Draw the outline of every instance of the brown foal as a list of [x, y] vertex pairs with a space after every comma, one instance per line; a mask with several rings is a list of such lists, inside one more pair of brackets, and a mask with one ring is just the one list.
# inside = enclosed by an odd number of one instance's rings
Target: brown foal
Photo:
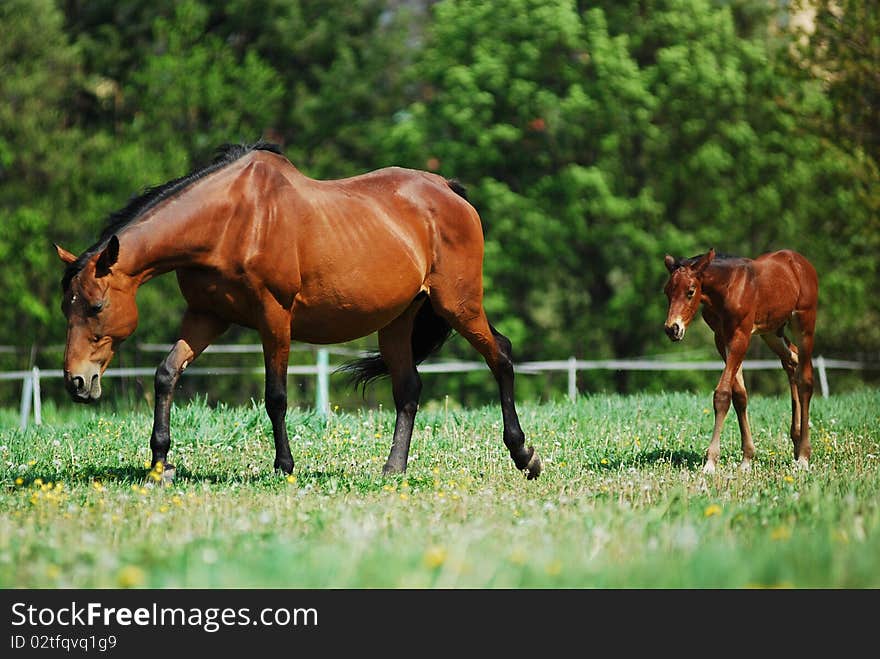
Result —
[[[790, 250], [782, 250], [761, 255], [754, 259], [716, 256], [714, 250], [685, 260], [665, 255], [665, 265], [670, 274], [664, 289], [669, 301], [665, 330], [672, 341], [682, 341], [686, 329], [702, 304], [702, 317], [714, 333], [715, 345], [725, 364], [713, 398], [715, 418], [714, 431], [706, 454], [705, 473], [714, 473], [720, 453], [720, 433], [732, 400], [738, 418], [742, 447], [742, 469], [748, 469], [755, 450], [747, 413], [747, 395], [742, 373], [742, 363], [752, 335], [757, 333], [779, 357], [790, 382], [792, 415], [790, 434], [797, 464], [807, 469], [811, 453], [809, 422], [809, 409], [813, 388], [812, 358], [818, 298], [818, 280], [816, 270], [804, 256]], [[791, 330], [794, 343], [784, 334], [786, 326]]]

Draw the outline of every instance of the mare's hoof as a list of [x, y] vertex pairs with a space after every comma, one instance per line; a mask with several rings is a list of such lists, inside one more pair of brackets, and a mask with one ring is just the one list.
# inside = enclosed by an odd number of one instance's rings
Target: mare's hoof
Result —
[[530, 458], [526, 466], [523, 470], [528, 480], [536, 479], [540, 474], [542, 470], [542, 463], [538, 455], [533, 446], [529, 446], [528, 449], [530, 456]]
[[390, 476], [403, 474], [406, 470], [405, 466], [401, 466], [389, 463], [386, 463], [383, 467], [382, 474], [383, 472], [383, 476]]
[[286, 475], [290, 475], [293, 470], [294, 464], [292, 460], [288, 462], [283, 462], [276, 459], [274, 463], [274, 470], [280, 470]]

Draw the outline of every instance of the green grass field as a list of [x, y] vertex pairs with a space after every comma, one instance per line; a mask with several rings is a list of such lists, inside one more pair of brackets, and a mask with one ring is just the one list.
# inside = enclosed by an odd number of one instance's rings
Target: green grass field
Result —
[[4, 588], [195, 587], [371, 588], [752, 588], [878, 588], [880, 579], [880, 390], [814, 398], [812, 422], [813, 458], [810, 472], [796, 470], [787, 433], [789, 402], [781, 397], [752, 397], [750, 413], [758, 454], [751, 473], [738, 473], [739, 441], [734, 415], [725, 424], [720, 473], [704, 478], [700, 468], [712, 425], [711, 394], [593, 395], [571, 403], [518, 404], [523, 428], [544, 459], [545, 471], [537, 481], [526, 481], [514, 467], [502, 443], [499, 406], [465, 410], [430, 403], [419, 412], [407, 475], [383, 478], [380, 471], [389, 450], [394, 418], [391, 411], [334, 412], [326, 422], [309, 412], [291, 409], [287, 420], [296, 467], [290, 478], [272, 472], [273, 451], [268, 419], [261, 406], [211, 408], [200, 402], [177, 405], [172, 412], [172, 459], [178, 476], [172, 487], [150, 487], [148, 445], [152, 416], [145, 410], [124, 414], [68, 406], [47, 410], [44, 425], [20, 433], [13, 411], [0, 414], [0, 584]]

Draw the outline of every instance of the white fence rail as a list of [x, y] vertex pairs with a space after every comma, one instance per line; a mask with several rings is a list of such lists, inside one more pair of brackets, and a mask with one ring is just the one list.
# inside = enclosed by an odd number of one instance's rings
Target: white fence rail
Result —
[[[575, 400], [577, 393], [577, 372], [584, 370], [630, 370], [651, 371], [698, 370], [721, 371], [723, 366], [720, 361], [664, 361], [645, 359], [580, 360], [572, 357], [567, 360], [523, 362], [515, 365], [516, 372], [523, 374], [537, 374], [555, 371], [567, 372], [567, 392], [570, 399]], [[0, 372], [0, 380], [22, 380], [21, 415], [21, 430], [27, 428], [33, 407], [34, 424], [42, 424], [40, 382], [41, 378], [62, 378], [63, 372], [59, 369], [42, 370], [34, 367], [25, 371]], [[332, 372], [328, 357], [331, 353], [356, 357], [364, 353], [342, 348], [318, 348], [316, 352], [316, 363], [312, 365], [293, 365], [288, 367], [288, 375], [308, 375], [316, 377], [315, 409], [325, 415], [329, 410], [329, 377]], [[813, 361], [818, 376], [821, 395], [826, 398], [829, 394], [827, 369], [855, 370], [880, 369], [880, 364], [825, 358], [818, 355]], [[422, 373], [461, 373], [487, 369], [485, 362], [438, 362], [421, 364], [418, 369]], [[189, 367], [184, 373], [195, 375], [223, 375], [248, 373], [263, 374], [263, 367], [208, 367]], [[154, 367], [112, 368], [104, 372], [104, 377], [152, 376], [156, 372]], [[205, 352], [252, 353], [263, 351], [260, 345], [215, 345]], [[745, 360], [742, 367], [746, 370], [780, 369], [778, 360]], [[144, 351], [167, 352], [171, 346], [147, 344], [138, 347]]]

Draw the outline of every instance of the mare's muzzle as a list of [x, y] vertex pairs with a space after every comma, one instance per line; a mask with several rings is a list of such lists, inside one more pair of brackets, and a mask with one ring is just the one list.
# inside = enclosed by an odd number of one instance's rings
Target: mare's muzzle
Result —
[[93, 372], [87, 372], [75, 375], [65, 371], [65, 385], [73, 401], [80, 403], [88, 403], [96, 401], [101, 397], [101, 390], [100, 375], [96, 368]]

